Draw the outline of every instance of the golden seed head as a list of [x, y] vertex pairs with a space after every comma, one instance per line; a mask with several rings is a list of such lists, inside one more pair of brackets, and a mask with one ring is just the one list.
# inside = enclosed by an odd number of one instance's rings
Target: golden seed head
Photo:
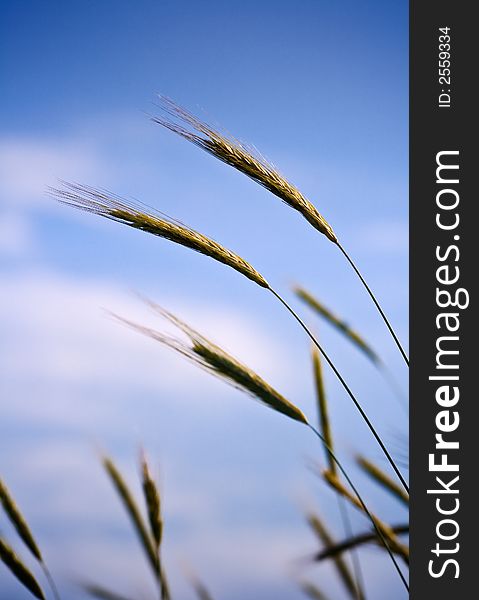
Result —
[[10, 571], [34, 596], [40, 600], [45, 600], [45, 596], [39, 584], [29, 569], [16, 554], [14, 551], [4, 539], [0, 538], [0, 559]]
[[120, 317], [116, 317], [125, 324], [175, 350], [193, 362], [211, 373], [250, 395], [274, 410], [302, 423], [307, 424], [307, 420], [302, 411], [290, 402], [250, 368], [210, 341], [176, 317], [156, 304], [149, 302], [150, 306], [163, 317], [176, 326], [189, 338], [187, 342], [164, 334], [156, 330], [142, 326]]
[[295, 286], [294, 291], [299, 298], [310, 308], [328, 321], [332, 325], [340, 331], [354, 344], [367, 355], [370, 360], [376, 364], [380, 363], [380, 359], [376, 353], [366, 341], [355, 331], [349, 326], [347, 322], [337, 316], [306, 289], [300, 286]]
[[159, 571], [159, 563], [158, 556], [155, 549], [134, 497], [120, 472], [112, 460], [105, 455], [102, 460], [103, 466], [111, 481], [129, 516], [145, 553], [155, 574], [158, 575]]
[[164, 215], [157, 215], [147, 212], [144, 206], [136, 206], [110, 193], [87, 186], [64, 182], [62, 189], [50, 189], [51, 194], [61, 202], [79, 209], [102, 216], [109, 219], [174, 242], [211, 258], [232, 268], [264, 288], [270, 288], [265, 278], [245, 260], [238, 255], [206, 236]]
[[143, 455], [141, 459], [141, 468], [142, 484], [148, 515], [149, 522], [152, 535], [156, 548], [159, 549], [162, 541], [163, 529], [163, 523], [161, 513], [161, 505], [160, 494], [156, 483], [151, 473], [145, 456]]
[[161, 96], [159, 107], [163, 112], [165, 116], [152, 117], [152, 121], [161, 125], [173, 132], [190, 141], [207, 152], [246, 175], [267, 189], [291, 207], [299, 212], [307, 219], [309, 223], [334, 243], [339, 243], [332, 228], [311, 202], [293, 185], [284, 178], [275, 167], [256, 151], [236, 139], [230, 139], [216, 131], [189, 112], [166, 97]]
[[41, 563], [43, 561], [41, 552], [26, 521], [8, 489], [1, 479], [0, 482], [0, 500], [7, 515], [20, 537], [36, 559]]

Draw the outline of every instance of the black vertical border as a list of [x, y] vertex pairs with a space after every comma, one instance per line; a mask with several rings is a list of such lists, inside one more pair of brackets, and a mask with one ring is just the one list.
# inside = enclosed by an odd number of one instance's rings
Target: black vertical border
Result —
[[[410, 5], [410, 329], [411, 355], [410, 388], [411, 562], [411, 597], [415, 600], [457, 600], [478, 598], [479, 554], [475, 542], [479, 534], [479, 468], [475, 465], [479, 444], [479, 416], [475, 406], [479, 404], [474, 375], [479, 372], [479, 330], [476, 309], [476, 281], [479, 276], [479, 198], [474, 186], [479, 169], [479, 155], [475, 141], [479, 133], [477, 111], [479, 106], [473, 88], [477, 87], [479, 24], [472, 13], [475, 6], [474, 2], [437, 0], [433, 2], [411, 0]], [[436, 291], [436, 245], [449, 245], [451, 233], [441, 232], [436, 226], [436, 153], [445, 150], [459, 150], [460, 184], [456, 187], [460, 194], [460, 215], [459, 236], [461, 285], [470, 291], [470, 304], [468, 309], [460, 311], [460, 400], [457, 409], [460, 413], [460, 425], [456, 433], [461, 444], [455, 455], [460, 465], [460, 510], [455, 516], [461, 529], [456, 541], [461, 545], [458, 554], [445, 556], [457, 559], [460, 566], [459, 579], [453, 577], [455, 569], [449, 567], [442, 577], [435, 579], [428, 574], [428, 562], [436, 556], [431, 551], [437, 542], [436, 525], [440, 518], [435, 507], [435, 497], [427, 494], [427, 489], [435, 487], [435, 474], [428, 472], [428, 454], [434, 450], [436, 428], [435, 417], [439, 408], [435, 401], [435, 385], [427, 379], [434, 372], [437, 336], [435, 295]], [[438, 97], [441, 87], [438, 80], [439, 27], [451, 27], [451, 108], [438, 108]]]

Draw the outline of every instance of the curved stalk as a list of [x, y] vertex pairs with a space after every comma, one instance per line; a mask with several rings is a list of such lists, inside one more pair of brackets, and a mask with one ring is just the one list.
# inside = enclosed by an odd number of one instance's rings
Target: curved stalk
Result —
[[285, 307], [301, 326], [321, 353], [324, 358], [333, 371], [361, 415], [377, 442], [392, 468], [406, 491], [409, 495], [409, 487], [393, 459], [370, 420], [344, 379], [330, 358], [316, 339], [302, 320], [282, 297], [273, 289], [269, 286], [271, 292]]
[[336, 242], [338, 247], [345, 257], [353, 269], [368, 293], [387, 327], [399, 350], [407, 366], [409, 367], [409, 359], [399, 340], [399, 339], [378, 301], [356, 265], [349, 255], [340, 243]]
[[317, 429], [310, 424], [307, 425], [320, 440], [330, 456], [337, 466], [355, 494], [364, 511], [371, 521], [378, 536], [385, 547], [407, 591], [409, 592], [409, 586], [399, 566], [386, 538], [378, 526], [375, 520], [358, 491], [340, 462], [331, 449], [326, 443], [323, 437]]

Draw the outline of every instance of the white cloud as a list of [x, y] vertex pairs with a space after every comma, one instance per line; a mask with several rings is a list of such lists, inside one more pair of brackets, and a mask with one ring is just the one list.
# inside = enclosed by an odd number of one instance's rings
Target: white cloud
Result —
[[34, 238], [30, 222], [22, 215], [14, 211], [0, 212], [0, 256], [13, 257], [20, 257], [31, 251], [34, 245]]
[[[216, 390], [224, 392], [224, 384], [214, 387], [208, 375], [186, 363], [181, 357], [115, 321], [102, 309], [107, 309], [130, 319], [163, 331], [173, 331], [171, 327], [146, 307], [140, 299], [115, 285], [92, 280], [77, 280], [49, 273], [33, 271], [4, 276], [0, 284], [0, 318], [3, 334], [0, 345], [3, 358], [0, 370], [9, 377], [3, 381], [13, 381], [24, 392], [16, 394], [18, 400], [5, 406], [4, 414], [35, 421], [68, 422], [82, 414], [85, 420], [101, 419], [108, 406], [85, 393], [85, 389], [108, 390], [107, 398], [127, 389], [134, 394], [149, 392], [174, 395], [176, 403], [193, 391], [208, 391], [203, 410]], [[262, 332], [261, 326], [245, 315], [231, 312], [214, 306], [197, 306], [195, 301], [188, 305], [184, 300], [160, 298], [160, 302], [264, 375], [276, 382], [292, 380], [292, 363], [282, 352], [279, 345]], [[74, 418], [63, 397], [66, 389], [71, 402], [77, 397], [78, 408]], [[34, 388], [36, 396], [49, 393], [48, 402], [39, 402], [30, 395]]]
[[[229, 410], [235, 403], [207, 404], [216, 389], [223, 396], [224, 386], [210, 386], [211, 378], [151, 342], [105, 317], [102, 306], [151, 325], [160, 324], [139, 299], [111, 283], [75, 279], [49, 272], [27, 272], [4, 276], [0, 284], [1, 355], [0, 395], [10, 401], [3, 402], [2, 415], [19, 435], [7, 441], [8, 451], [0, 454], [0, 468], [37, 535], [54, 571], [60, 574], [61, 589], [68, 589], [69, 581], [83, 581], [86, 574], [95, 581], [124, 592], [149, 589], [151, 577], [130, 523], [95, 458], [96, 439], [110, 451], [139, 496], [140, 491], [128, 425], [131, 415], [118, 406], [119, 391], [130, 390], [130, 400], [147, 390], [162, 390], [171, 406], [188, 401], [188, 411]], [[294, 568], [295, 560], [314, 550], [314, 540], [304, 524], [295, 500], [302, 467], [296, 462], [285, 465], [278, 480], [273, 469], [263, 470], [254, 464], [243, 472], [204, 465], [192, 452], [202, 447], [184, 438], [185, 454], [180, 456], [166, 446], [160, 460], [168, 471], [164, 483], [165, 544], [164, 553], [173, 588], [184, 598], [190, 595], [183, 567], [190, 564], [218, 597], [236, 598], [236, 590], [245, 589], [244, 598], [253, 598], [263, 589], [265, 598], [302, 598], [292, 579], [321, 577], [329, 590], [341, 590], [329, 565], [306, 572]], [[251, 363], [272, 380], [291, 379], [295, 360], [246, 315], [219, 310], [215, 305], [200, 306], [170, 297], [160, 299], [165, 305]], [[380, 590], [390, 583], [395, 574], [383, 569], [376, 575], [377, 555], [364, 560], [370, 587]], [[271, 501], [284, 517], [269, 519]], [[167, 411], [162, 412], [162, 431], [171, 426]], [[191, 401], [192, 390], [202, 397], [201, 405]], [[321, 497], [321, 511], [327, 509], [330, 499]], [[50, 427], [55, 434], [49, 440], [44, 426]], [[231, 517], [234, 510], [243, 510], [238, 520]], [[40, 437], [23, 433], [27, 431], [43, 431]], [[182, 424], [175, 422], [175, 429], [181, 436]], [[244, 446], [244, 438], [230, 441]], [[123, 440], [115, 446], [115, 434]]]
[[[115, 151], [127, 150], [140, 139], [142, 146], [157, 138], [157, 131], [142, 114], [133, 120], [130, 115], [117, 114], [100, 116], [72, 124], [72, 128], [63, 135], [49, 136], [38, 136], [14, 135], [0, 139], [0, 206], [8, 206], [12, 209], [36, 209], [47, 210], [52, 204], [45, 195], [47, 185], [55, 186], [59, 179], [70, 181], [93, 182], [100, 180], [103, 184], [125, 176], [125, 171], [120, 169], [111, 158]], [[139, 165], [135, 163], [133, 169], [138, 169]]]
[[13, 137], [9, 139], [3, 139], [0, 143], [0, 196], [3, 204], [19, 208], [27, 206], [47, 206], [48, 202], [45, 196], [46, 185], [54, 185], [59, 177], [74, 180], [88, 179], [98, 173], [99, 163], [98, 152], [91, 146], [80, 140], [66, 142], [60, 139], [30, 138]]
[[[21, 435], [8, 441], [8, 452], [2, 453], [0, 467], [40, 539], [54, 569], [76, 580], [87, 572], [100, 582], [113, 583], [120, 569], [125, 575], [117, 589], [128, 589], [149, 580], [143, 557], [130, 525], [101, 468], [97, 466], [94, 449], [98, 438], [109, 450], [116, 435], [129, 440], [128, 415], [118, 403], [118, 396], [127, 389], [133, 405], [145, 391], [161, 391], [172, 405], [187, 401], [190, 418], [193, 411], [218, 413], [218, 406], [234, 409], [234, 403], [208, 404], [225, 391], [224, 384], [211, 385], [211, 378], [153, 342], [109, 319], [100, 307], [106, 307], [138, 320], [161, 328], [162, 324], [135, 296], [110, 283], [73, 279], [53, 273], [31, 271], [4, 276], [0, 284], [0, 325], [3, 333], [0, 343], [0, 395], [9, 400], [2, 405], [2, 421]], [[174, 579], [184, 579], [180, 563], [221, 564], [225, 572], [220, 578], [225, 590], [239, 579], [238, 565], [252, 583], [277, 578], [286, 556], [294, 557], [295, 530], [260, 532], [250, 525], [233, 532], [220, 528], [217, 522], [239, 483], [233, 473], [230, 485], [223, 475], [212, 489], [192, 489], [190, 482], [168, 476], [164, 508], [169, 530], [166, 546]], [[248, 359], [260, 370], [279, 379], [288, 378], [288, 362], [275, 344], [248, 316], [217, 309], [214, 305], [199, 306], [170, 298], [163, 303], [241, 357]], [[132, 455], [121, 442], [119, 465], [140, 494]], [[191, 458], [165, 454], [168, 471], [186, 473], [197, 468]], [[247, 490], [253, 494], [266, 489], [261, 476], [251, 472]], [[24, 429], [43, 432], [40, 438], [23, 434]], [[193, 391], [203, 399], [201, 403], [190, 402]], [[260, 556], [269, 547], [268, 562]], [[70, 532], [59, 539], [57, 529]], [[42, 501], [34, 500], [41, 489]], [[50, 440], [45, 431], [55, 432]]]
[[107, 162], [100, 155], [98, 149], [78, 138], [68, 141], [58, 139], [18, 137], [0, 139], [0, 255], [7, 259], [18, 258], [30, 258], [34, 250], [38, 253], [35, 236], [35, 219], [39, 212], [49, 211], [55, 206], [46, 193], [48, 185], [56, 185], [59, 178], [82, 181], [94, 179], [101, 170], [103, 176], [108, 176]]

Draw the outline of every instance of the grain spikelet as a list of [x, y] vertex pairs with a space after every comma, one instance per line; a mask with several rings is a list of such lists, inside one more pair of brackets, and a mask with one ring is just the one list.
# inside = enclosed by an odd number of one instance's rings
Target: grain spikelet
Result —
[[128, 487], [119, 471], [111, 459], [105, 456], [102, 460], [103, 465], [112, 482], [114, 487], [123, 503], [128, 514], [133, 524], [135, 530], [156, 577], [159, 575], [159, 561], [152, 542], [138, 507]]
[[206, 236], [164, 215], [156, 215], [146, 211], [144, 206], [134, 204], [110, 193], [83, 185], [64, 182], [61, 189], [50, 188], [50, 193], [58, 200], [63, 203], [126, 225], [131, 227], [171, 241], [209, 257], [232, 268], [264, 288], [269, 288], [268, 284], [261, 274], [256, 271], [247, 261]]
[[163, 317], [176, 326], [189, 338], [188, 342], [163, 334], [156, 330], [145, 327], [117, 316], [121, 322], [175, 350], [206, 370], [237, 388], [248, 393], [255, 398], [272, 409], [304, 424], [308, 423], [304, 414], [251, 369], [211, 342], [167, 311], [155, 304], [150, 302], [150, 306]]
[[374, 294], [354, 262], [339, 241], [330, 225], [311, 202], [304, 197], [299, 190], [278, 173], [274, 166], [245, 145], [235, 139], [229, 139], [216, 131], [183, 108], [178, 106], [171, 100], [161, 96], [159, 107], [164, 114], [159, 117], [152, 117], [152, 120], [193, 143], [232, 167], [243, 173], [270, 191], [284, 201], [287, 205], [301, 213], [308, 222], [337, 246], [353, 269], [371, 298], [387, 327], [407, 365], [409, 365], [409, 360], [392, 326]]
[[[207, 238], [182, 226], [154, 217], [152, 225], [150, 215], [144, 212], [128, 206], [125, 213], [125, 204], [119, 200], [92, 189], [70, 184], [66, 184], [65, 190], [51, 190], [53, 195], [63, 202], [129, 225], [139, 229], [145, 230], [167, 238], [194, 249], [230, 266], [269, 291], [279, 300], [301, 326], [323, 355], [360, 413], [403, 485], [407, 490], [407, 485], [402, 475], [376, 430], [342, 376], [336, 367], [301, 319], [283, 298], [272, 288], [268, 284], [262, 276], [247, 263]], [[293, 417], [289, 407], [287, 414], [291, 417], [304, 423], [304, 416], [296, 410]], [[175, 234], [170, 234], [173, 227]]]
[[159, 563], [158, 583], [159, 583], [162, 600], [169, 600], [170, 596], [169, 587], [160, 556], [160, 549], [163, 533], [163, 522], [161, 512], [161, 501], [158, 487], [151, 474], [144, 452], [141, 458], [142, 484], [145, 499], [152, 538], [156, 551]]
[[7, 567], [11, 572], [32, 594], [34, 596], [40, 600], [45, 600], [45, 596], [40, 586], [31, 572], [24, 564], [9, 545], [2, 539], [0, 537], [0, 559]]
[[323, 317], [331, 324], [340, 331], [354, 344], [363, 352], [364, 352], [373, 363], [378, 364], [381, 362], [378, 356], [366, 341], [343, 320], [338, 317], [330, 310], [321, 303], [318, 299], [305, 289], [299, 286], [295, 286], [294, 291], [299, 298], [312, 309]]
[[[406, 563], [409, 564], [409, 549], [404, 544], [400, 543], [390, 526], [386, 524], [373, 514], [372, 518], [376, 526], [381, 532], [386, 539], [392, 551], [400, 554]], [[364, 512], [364, 508], [356, 497], [343, 485], [339, 479], [328, 471], [323, 471], [323, 477], [332, 488], [348, 500], [362, 512]]]
[[20, 537], [36, 559], [41, 563], [43, 562], [42, 555], [38, 546], [28, 525], [19, 508], [15, 502], [4, 482], [0, 478], [0, 500], [6, 513], [17, 532]]
[[118, 594], [103, 587], [95, 584], [86, 584], [82, 586], [86, 593], [93, 597], [99, 600], [132, 600], [125, 596]]
[[157, 550], [159, 550], [162, 541], [163, 523], [161, 513], [161, 502], [158, 488], [151, 474], [145, 455], [142, 453], [141, 463], [142, 486], [147, 509], [149, 522], [152, 536]]
[[199, 600], [213, 600], [213, 599], [209, 591], [201, 581], [196, 577], [190, 577], [190, 581], [198, 599]]
[[[358, 598], [358, 591], [357, 586], [347, 564], [340, 554], [334, 558], [335, 567], [342, 581], [352, 598]], [[307, 518], [310, 526], [324, 546], [328, 548], [335, 546], [335, 541], [330, 533], [324, 524], [317, 515], [309, 514]], [[359, 591], [359, 598], [363, 599], [363, 594]]]
[[[327, 402], [322, 371], [321, 358], [319, 351], [313, 346], [312, 353], [313, 366], [315, 385], [320, 419], [321, 431], [328, 449], [334, 450], [331, 427], [329, 418]], [[326, 449], [325, 451], [330, 471], [335, 474], [337, 473], [337, 467], [330, 453]]]
[[322, 304], [318, 299], [305, 289], [299, 286], [294, 286], [294, 292], [303, 302], [337, 329], [370, 360], [380, 372], [394, 392], [401, 404], [403, 409], [407, 409], [407, 401], [400, 387], [393, 376], [387, 368], [385, 364], [367, 342], [343, 320], [338, 317], [329, 309]]
[[192, 114], [169, 99], [161, 96], [159, 107], [163, 114], [157, 117], [152, 117], [152, 121], [163, 126], [198, 146], [225, 163], [246, 175], [264, 187], [282, 200], [289, 206], [302, 214], [305, 219], [332, 242], [337, 244], [337, 239], [332, 228], [311, 202], [293, 185], [282, 176], [273, 165], [251, 148], [235, 139], [229, 139], [213, 129]]
[[359, 455], [356, 460], [363, 470], [372, 478], [383, 487], [390, 492], [397, 498], [407, 506], [409, 505], [409, 495], [394, 481], [376, 465], [364, 457]]
[[[357, 547], [369, 543], [381, 544], [376, 531], [371, 531], [369, 532], [353, 536], [332, 546], [325, 548], [314, 557], [314, 560], [319, 561], [331, 558]], [[409, 533], [409, 524], [405, 524], [403, 525], [390, 526], [394, 534], [405, 534]]]
[[322, 591], [314, 584], [307, 582], [305, 582], [300, 584], [301, 591], [309, 598], [312, 600], [328, 600], [326, 595], [324, 595]]

